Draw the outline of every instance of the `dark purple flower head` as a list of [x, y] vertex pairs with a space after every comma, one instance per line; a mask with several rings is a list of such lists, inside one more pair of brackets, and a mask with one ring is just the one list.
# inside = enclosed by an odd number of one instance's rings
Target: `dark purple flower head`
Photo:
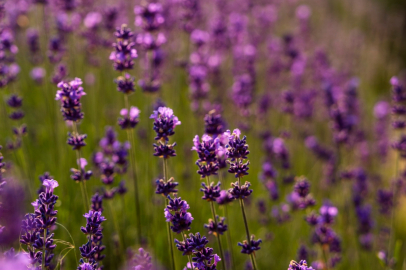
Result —
[[249, 188], [251, 184], [250, 183], [246, 181], [245, 184], [241, 185], [241, 188], [239, 185], [239, 181], [235, 181], [237, 182], [231, 184], [232, 188], [231, 187], [228, 191], [232, 196], [235, 199], [244, 199], [249, 196], [250, 196], [253, 191], [254, 190], [250, 189]]
[[52, 37], [49, 41], [47, 54], [50, 62], [53, 63], [57, 63], [61, 61], [65, 49], [62, 43], [63, 42], [61, 37], [59, 37], [55, 36], [57, 37]]
[[204, 118], [205, 126], [205, 133], [214, 137], [216, 137], [224, 133], [225, 126], [226, 126], [225, 122], [219, 113], [216, 112], [216, 110], [212, 110], [207, 114], [206, 114]]
[[91, 201], [91, 210], [97, 212], [103, 212], [103, 205], [102, 207], [103, 199], [103, 195], [97, 192], [92, 196]]
[[305, 219], [307, 223], [311, 226], [315, 226], [315, 225], [319, 224], [320, 218], [316, 213], [312, 212], [306, 216]]
[[80, 100], [82, 96], [86, 95], [83, 89], [81, 79], [76, 78], [68, 83], [63, 81], [57, 84], [59, 89], [56, 94], [56, 100], [60, 100], [61, 106], [61, 111], [65, 121], [74, 121], [76, 122], [82, 120], [84, 115], [81, 111], [81, 105]]
[[118, 121], [119, 126], [123, 129], [129, 129], [133, 128], [137, 125], [139, 121], [139, 117], [140, 111], [137, 107], [131, 107], [129, 111], [126, 109], [125, 108], [120, 111], [120, 115], [123, 116], [119, 118]]
[[19, 110], [16, 110], [9, 114], [9, 118], [13, 120], [18, 120], [22, 119], [25, 115], [23, 111]]
[[174, 178], [170, 178], [165, 184], [165, 181], [162, 179], [160, 179], [156, 181], [156, 189], [155, 193], [157, 194], [161, 194], [166, 197], [172, 193], [175, 193], [179, 191], [175, 188], [178, 186], [178, 182], [174, 182]]
[[309, 194], [310, 190], [310, 184], [305, 177], [302, 177], [298, 178], [294, 187], [294, 191], [301, 197], [304, 198]]
[[135, 92], [135, 85], [134, 81], [136, 80], [132, 76], [127, 73], [125, 73], [124, 76], [120, 76], [116, 79], [114, 81], [117, 85], [117, 91], [121, 92], [125, 94], [130, 94], [134, 92]]
[[217, 153], [223, 149], [220, 145], [220, 141], [218, 138], [214, 138], [214, 139], [210, 136], [206, 134], [202, 136], [202, 142], [200, 142], [200, 139], [198, 135], [195, 136], [193, 140], [194, 145], [192, 148], [192, 150], [196, 151], [199, 157], [198, 162], [215, 163], [217, 162]]
[[252, 235], [249, 244], [245, 239], [242, 243], [238, 243], [238, 245], [242, 247], [241, 253], [248, 254], [250, 254], [261, 248], [259, 246], [262, 241], [261, 239], [255, 240], [254, 235]]
[[191, 255], [194, 248], [187, 239], [186, 241], [180, 241], [177, 239], [174, 240], [174, 241], [178, 250], [181, 251], [183, 256], [187, 255]]
[[387, 215], [388, 214], [390, 213], [392, 209], [394, 204], [393, 199], [393, 192], [389, 190], [379, 189], [377, 193], [377, 201], [380, 207], [379, 211], [383, 214]]
[[231, 173], [235, 174], [235, 178], [244, 177], [242, 176], [248, 175], [249, 165], [249, 161], [248, 161], [245, 163], [244, 164], [242, 160], [239, 160], [235, 162], [226, 161], [230, 164], [230, 168], [228, 170], [229, 173]]
[[185, 231], [189, 230], [193, 219], [192, 215], [188, 212], [189, 206], [186, 201], [181, 200], [181, 198], [176, 198], [176, 197], [173, 199], [168, 196], [168, 198], [170, 201], [164, 211], [165, 217], [167, 222], [171, 222], [172, 223], [171, 228], [172, 231], [176, 233], [182, 233], [180, 232]]
[[118, 71], [122, 71], [132, 69], [134, 65], [134, 61], [138, 56], [137, 51], [134, 47], [135, 44], [130, 39], [133, 35], [129, 28], [124, 24], [119, 28], [117, 28], [115, 35], [117, 37], [117, 41], [112, 45], [115, 49], [110, 55], [109, 59], [114, 62], [114, 68]]
[[8, 105], [13, 108], [17, 108], [21, 107], [22, 103], [22, 98], [15, 94], [13, 94], [8, 98], [7, 103]]
[[181, 124], [177, 117], [173, 114], [173, 110], [167, 107], [161, 107], [156, 110], [153, 113], [150, 117], [150, 119], [154, 119], [154, 126], [153, 128], [157, 135], [154, 140], [158, 140], [167, 141], [169, 140], [169, 136], [171, 136], [175, 134], [174, 130], [176, 126]]
[[268, 179], [276, 179], [277, 175], [277, 172], [274, 168], [271, 162], [267, 161], [263, 163], [262, 167], [262, 171], [260, 177], [261, 180], [264, 181]]
[[156, 145], [155, 143], [153, 144], [154, 148], [154, 152], [155, 151], [153, 155], [159, 157], [166, 159], [170, 157], [172, 157], [176, 156], [176, 152], [174, 149], [174, 148], [176, 145], [176, 143], [170, 144], [165, 144], [161, 141], [157, 141], [159, 142]]
[[220, 187], [221, 183], [219, 181], [217, 185], [214, 185], [214, 182], [213, 182], [208, 186], [207, 187], [205, 183], [200, 184], [204, 187], [200, 189], [204, 194], [205, 195], [201, 198], [208, 201], [216, 201], [216, 199], [220, 197], [220, 191], [221, 191]]
[[248, 145], [246, 142], [246, 136], [244, 136], [241, 140], [240, 137], [241, 133], [239, 129], [235, 129], [232, 134], [229, 130], [224, 133], [228, 135], [228, 143], [226, 147], [227, 149], [227, 157], [231, 159], [231, 161], [235, 161], [237, 159], [246, 159], [248, 154], [249, 154]]
[[204, 227], [209, 230], [209, 234], [214, 234], [214, 235], [218, 234], [223, 235], [223, 233], [227, 231], [228, 227], [226, 223], [225, 225], [225, 218], [223, 217], [216, 216], [216, 223], [214, 220], [210, 219], [208, 224], [204, 224]]
[[84, 140], [88, 137], [86, 136], [88, 135], [84, 134], [71, 133], [69, 131], [68, 136], [67, 144], [71, 146], [73, 150], [80, 150], [82, 146], [83, 147], [87, 145], [86, 144]]

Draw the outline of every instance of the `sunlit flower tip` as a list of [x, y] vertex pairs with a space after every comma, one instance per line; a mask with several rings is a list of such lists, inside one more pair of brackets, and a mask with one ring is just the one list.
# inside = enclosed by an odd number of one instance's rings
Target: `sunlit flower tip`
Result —
[[245, 184], [241, 185], [241, 187], [240, 188], [239, 183], [237, 180], [236, 182], [231, 184], [232, 188], [231, 188], [227, 191], [232, 195], [234, 199], [244, 199], [249, 196], [250, 196], [253, 191], [254, 190], [250, 189], [249, 188], [251, 184], [250, 183], [246, 181]]
[[53, 192], [54, 189], [59, 186], [58, 182], [55, 180], [51, 179], [47, 179], [43, 181], [43, 184], [46, 188], [47, 192]]
[[398, 86], [399, 84], [399, 79], [395, 76], [393, 76], [392, 78], [391, 76], [390, 83], [392, 86]]

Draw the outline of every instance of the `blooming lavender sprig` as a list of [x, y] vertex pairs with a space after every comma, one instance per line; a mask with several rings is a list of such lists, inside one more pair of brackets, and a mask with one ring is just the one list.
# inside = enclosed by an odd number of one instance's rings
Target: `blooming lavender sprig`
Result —
[[25, 218], [22, 223], [22, 234], [20, 240], [21, 243], [26, 245], [28, 250], [31, 262], [34, 265], [41, 265], [42, 269], [52, 269], [51, 261], [54, 256], [53, 251], [57, 245], [53, 243], [53, 238], [54, 234], [50, 232], [56, 221], [56, 215], [58, 211], [53, 209], [59, 197], [53, 194], [54, 189], [58, 186], [58, 182], [52, 179], [47, 179], [42, 182], [45, 187], [45, 191], [39, 194], [39, 199], [32, 203], [35, 209], [34, 214], [26, 214]]
[[239, 200], [245, 226], [246, 236], [246, 240], [242, 243], [238, 243], [242, 248], [241, 252], [250, 255], [251, 263], [254, 270], [258, 269], [257, 268], [254, 254], [255, 250], [260, 250], [259, 244], [262, 242], [260, 239], [256, 241], [254, 240], [253, 236], [250, 235], [245, 211], [244, 200], [246, 197], [250, 196], [253, 191], [249, 189], [250, 183], [246, 181], [244, 185], [241, 184], [241, 178], [247, 174], [249, 162], [243, 163], [243, 159], [247, 159], [247, 155], [249, 154], [248, 145], [246, 142], [246, 136], [240, 138], [241, 133], [239, 129], [235, 129], [232, 133], [229, 130], [224, 134], [228, 136], [228, 142], [226, 146], [227, 151], [226, 154], [229, 159], [228, 162], [230, 166], [229, 172], [235, 174], [235, 177], [238, 177], [238, 181], [232, 184], [232, 187], [229, 191], [233, 198]]
[[296, 182], [294, 187], [294, 191], [288, 196], [288, 200], [290, 203], [292, 207], [292, 209], [305, 209], [308, 207], [314, 206], [316, 202], [310, 193], [310, 184], [306, 178], [302, 176], [296, 179]]
[[[101, 224], [106, 220], [100, 211], [95, 211], [91, 210], [84, 215], [87, 222], [85, 227], [81, 227], [81, 231], [87, 236], [88, 242], [80, 247], [80, 251], [82, 258], [80, 267], [84, 267], [83, 263], [87, 263], [94, 268], [89, 269], [97, 269], [98, 263], [100, 261], [106, 256], [100, 254], [106, 248], [102, 244], [103, 235], [102, 230], [103, 230]], [[80, 269], [87, 269], [85, 268], [77, 268]]]
[[333, 229], [332, 226], [338, 213], [337, 208], [332, 205], [328, 202], [325, 202], [322, 206], [319, 211], [320, 215], [319, 216], [312, 214], [306, 218], [307, 222], [314, 227], [312, 238], [312, 242], [319, 245], [322, 249], [324, 257], [324, 264], [329, 267], [333, 267], [340, 261], [341, 257], [340, 255], [341, 251], [341, 241], [339, 237]]
[[82, 80], [79, 78], [75, 78], [73, 81], [67, 82], [61, 81], [58, 85], [59, 90], [57, 91], [55, 99], [60, 101], [61, 111], [65, 121], [78, 122], [83, 119], [84, 114], [81, 110], [81, 104], [80, 99], [81, 101], [82, 96], [86, 95], [82, 86]]
[[205, 236], [202, 237], [199, 232], [194, 235], [193, 233], [189, 233], [189, 238], [186, 238], [182, 241], [175, 239], [176, 246], [179, 251], [183, 252], [184, 257], [186, 255], [192, 258], [187, 265], [186, 269], [192, 269], [207, 270], [205, 269], [216, 270], [217, 263], [222, 260], [217, 254], [213, 254], [213, 249], [205, 246], [209, 243]]
[[174, 232], [179, 234], [181, 232], [190, 230], [190, 226], [192, 222], [193, 218], [191, 214], [187, 211], [190, 207], [187, 202], [176, 197], [172, 199], [169, 195], [168, 197], [169, 203], [164, 211], [166, 220], [166, 222], [170, 222], [172, 224], [170, 228]]

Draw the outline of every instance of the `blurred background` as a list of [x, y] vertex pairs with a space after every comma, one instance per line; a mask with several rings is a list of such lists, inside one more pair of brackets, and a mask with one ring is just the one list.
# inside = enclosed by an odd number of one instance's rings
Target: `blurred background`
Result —
[[[339, 210], [332, 227], [341, 240], [341, 248], [334, 269], [406, 269], [406, 212], [404, 162], [390, 145], [403, 133], [391, 127], [391, 77], [405, 78], [406, 56], [406, 2], [394, 0], [289, 1], [223, 0], [161, 0], [158, 15], [164, 19], [155, 29], [145, 29], [149, 17], [138, 10], [151, 5], [148, 1], [68, 0], [48, 1], [3, 1], [1, 42], [6, 56], [2, 60], [0, 143], [6, 166], [7, 185], [1, 195], [0, 224], [6, 226], [0, 237], [1, 252], [13, 247], [21, 251], [19, 225], [22, 215], [33, 211], [30, 203], [38, 197], [37, 190], [42, 186], [38, 177], [48, 171], [60, 184], [55, 193], [60, 197], [56, 205], [58, 222], [67, 228], [55, 228], [55, 238], [71, 242], [70, 233], [77, 248], [66, 254], [61, 243], [55, 250], [55, 261], [62, 259], [61, 269], [75, 269], [78, 264], [72, 252], [79, 254], [77, 247], [86, 244], [86, 238], [80, 230], [86, 223], [80, 185], [70, 178], [70, 168], [76, 168], [76, 154], [66, 142], [73, 126], [65, 122], [60, 112], [60, 102], [55, 100], [58, 81], [82, 78], [85, 94], [81, 100], [84, 117], [78, 126], [80, 133], [88, 136], [80, 154], [89, 161], [86, 169], [94, 172], [87, 184], [88, 196], [109, 191], [123, 180], [129, 192], [102, 201], [106, 220], [103, 225], [105, 252], [104, 269], [117, 269], [125, 266], [133, 251], [141, 246], [150, 253], [157, 269], [170, 269], [166, 227], [164, 215], [165, 198], [155, 193], [155, 181], [163, 177], [163, 159], [154, 156], [153, 110], [163, 105], [171, 108], [182, 123], [170, 140], [176, 143], [176, 156], [168, 160], [168, 175], [178, 181], [178, 195], [189, 203], [193, 218], [191, 232], [200, 232], [209, 237], [209, 244], [218, 253], [215, 239], [203, 226], [211, 216], [209, 204], [201, 199], [201, 180], [195, 164], [198, 157], [192, 150], [194, 135], [202, 136], [205, 131], [204, 116], [214, 109], [225, 121], [224, 129], [238, 128], [248, 137], [250, 172], [243, 180], [250, 181], [253, 193], [246, 201], [250, 231], [263, 241], [256, 256], [259, 269], [287, 269], [290, 260], [299, 260], [305, 248], [309, 264], [323, 260], [319, 246], [311, 241], [314, 229], [304, 220], [328, 201]], [[128, 97], [129, 104], [141, 110], [131, 146], [134, 151], [139, 190], [141, 239], [137, 239], [137, 218], [134, 212], [134, 193], [131, 172], [115, 175], [113, 183], [108, 187], [101, 182], [102, 172], [94, 162], [94, 153], [101, 151], [100, 140], [104, 137], [107, 125], [113, 127], [120, 142], [128, 141], [127, 133], [116, 122], [126, 104], [114, 81], [120, 75], [109, 58], [116, 40], [114, 31], [125, 23], [134, 33], [133, 41], [138, 53], [133, 69], [125, 71], [135, 77], [136, 91]], [[240, 209], [236, 201], [228, 206], [228, 220], [232, 249], [226, 244], [228, 263], [233, 260], [233, 269], [249, 269], [249, 257], [241, 252], [237, 244], [245, 238]], [[289, 196], [293, 190], [292, 178], [304, 175], [311, 184], [310, 191], [317, 204], [305, 209], [295, 209]], [[330, 91], [336, 100], [338, 109], [350, 123], [346, 141], [337, 142], [338, 120], [330, 115], [325, 100]], [[309, 137], [316, 139], [334, 158], [316, 156]], [[13, 94], [23, 98], [19, 116], [7, 102]], [[235, 176], [222, 169], [222, 189], [228, 189]], [[183, 269], [188, 259], [175, 249], [176, 269]], [[362, 196], [362, 206], [370, 207], [371, 215], [359, 216], [357, 198]], [[277, 173], [270, 176], [265, 164], [270, 164]], [[224, 215], [225, 206], [216, 206], [219, 215]], [[282, 142], [282, 150], [275, 150], [275, 142]], [[390, 193], [385, 200], [379, 197], [382, 191]], [[361, 181], [366, 189], [356, 189]], [[290, 166], [282, 164], [286, 158]]]

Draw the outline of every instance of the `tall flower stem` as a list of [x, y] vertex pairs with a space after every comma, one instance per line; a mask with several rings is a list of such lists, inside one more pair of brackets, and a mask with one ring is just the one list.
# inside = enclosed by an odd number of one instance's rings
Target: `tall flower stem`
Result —
[[[250, 246], [251, 244], [249, 229], [247, 221], [245, 209], [244, 202], [242, 198], [240, 198], [239, 201], [243, 217], [243, 219], [245, 227], [247, 239], [247, 242]], [[251, 262], [253, 269], [254, 270], [256, 270], [257, 269], [255, 257], [254, 256], [252, 252], [250, 255]], [[238, 177], [238, 181], [240, 188], [241, 186], [241, 177]]]
[[[85, 180], [84, 179], [80, 181], [82, 191], [82, 195], [84, 202], [86, 212], [88, 212], [90, 209], [90, 201], [88, 198], [86, 184]], [[79, 172], [83, 171], [81, 169], [80, 163], [81, 155], [79, 148], [77, 151], [76, 149], [77, 163]], [[73, 126], [73, 131], [74, 133], [79, 134], [78, 132], [77, 123], [74, 121], [72, 122]]]
[[[219, 249], [220, 250], [220, 254], [222, 261], [221, 259], [223, 269], [226, 269], [225, 262], [225, 260], [222, 245], [220, 235], [218, 232], [215, 232], [216, 237], [217, 237]], [[212, 212], [213, 220], [215, 224], [216, 230], [218, 229], [217, 222], [217, 217], [214, 204], [213, 201], [210, 201], [211, 211]], [[207, 186], [210, 186], [209, 180], [209, 176], [206, 177]]]
[[[170, 229], [170, 223], [166, 221], [167, 227], [168, 238], [168, 242], [170, 249], [171, 265], [171, 269], [174, 270], [176, 269], [175, 265], [174, 254], [173, 245], [174, 245], [172, 233]], [[167, 173], [167, 159], [163, 158], [164, 164], [163, 165], [164, 181], [166, 182], [168, 178]], [[169, 200], [170, 199], [166, 198], [166, 205], [169, 205]]]
[[329, 265], [328, 267], [329, 262], [328, 249], [327, 247], [322, 246], [322, 251], [325, 263], [325, 269], [328, 270], [329, 270]]
[[114, 227], [117, 233], [118, 238], [118, 242], [119, 252], [120, 256], [124, 256], [122, 255], [123, 253], [122, 238], [120, 236], [120, 229], [118, 224], [118, 220], [115, 214], [115, 213], [114, 209], [112, 205], [112, 201], [111, 198], [108, 202], [110, 212], [111, 212], [112, 217], [114, 225]]
[[[226, 232], [226, 234], [227, 244], [229, 249], [230, 263], [230, 268], [233, 269], [234, 264], [235, 266], [234, 260], [232, 242], [231, 238], [232, 239], [230, 230], [230, 226]], [[228, 223], [228, 225], [230, 221], [228, 213], [227, 204], [225, 204], [224, 206], [223, 204], [223, 209], [224, 215]], [[223, 178], [221, 170], [219, 173], [219, 179], [221, 184], [223, 185]]]
[[[140, 216], [141, 216], [140, 210], [139, 193], [137, 177], [136, 163], [135, 160], [135, 142], [133, 129], [129, 130], [128, 128], [127, 130], [127, 140], [131, 143], [130, 152], [130, 160], [134, 190], [135, 208], [137, 220], [137, 238], [139, 242], [140, 245], [141, 243], [142, 232], [141, 229], [141, 220]], [[125, 106], [129, 113], [130, 109], [128, 99], [128, 95], [124, 95]]]

